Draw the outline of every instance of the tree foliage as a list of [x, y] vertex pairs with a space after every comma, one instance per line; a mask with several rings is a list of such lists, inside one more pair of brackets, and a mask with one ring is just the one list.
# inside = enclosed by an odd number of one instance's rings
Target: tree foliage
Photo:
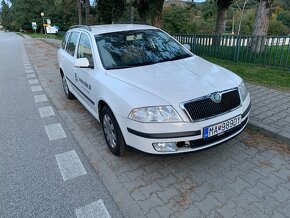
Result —
[[121, 17], [122, 17], [125, 7], [125, 1], [123, 0], [98, 0], [97, 2], [98, 20], [101, 23], [109, 24], [113, 22], [118, 22]]
[[[253, 34], [256, 19], [261, 20], [261, 18], [256, 18], [256, 13], [259, 3], [263, 1], [273, 2], [269, 0], [249, 0], [244, 9], [242, 11], [243, 3], [247, 0], [207, 0], [202, 3], [193, 3], [187, 4], [188, 1], [176, 0], [172, 1], [156, 0], [96, 0], [92, 1], [84, 0], [0, 0], [2, 7], [2, 24], [7, 28], [16, 30], [23, 29], [31, 29], [31, 22], [37, 22], [39, 28], [43, 23], [40, 13], [43, 12], [47, 18], [51, 19], [53, 25], [59, 26], [62, 30], [66, 30], [72, 25], [78, 24], [80, 19], [83, 24], [97, 24], [117, 22], [138, 22], [149, 23], [162, 28], [171, 33], [216, 33], [220, 34], [225, 33], [231, 33], [233, 28], [235, 34], [238, 32], [240, 22], [240, 34]], [[267, 34], [290, 34], [290, 0], [275, 0], [269, 9], [270, 13]], [[80, 4], [80, 10], [77, 9]], [[93, 3], [91, 6], [89, 2]]]
[[149, 17], [151, 24], [160, 27], [161, 25], [162, 16], [162, 12], [164, 1], [165, 0], [135, 0], [135, 2], [134, 4], [138, 11], [140, 18], [141, 22], [146, 23], [147, 23], [148, 17]]
[[164, 30], [170, 33], [176, 33], [187, 34], [196, 33], [197, 31], [197, 27], [196, 22], [193, 22], [193, 18], [191, 14], [191, 11], [183, 8], [181, 7], [177, 7], [177, 6], [170, 9], [164, 10], [163, 14], [163, 18], [164, 24], [163, 26]]
[[3, 0], [2, 0], [1, 5], [2, 8], [1, 13], [1, 21], [2, 25], [8, 29], [12, 29], [11, 24], [12, 21], [11, 16], [11, 12], [8, 4]]
[[[280, 21], [289, 28], [290, 28], [290, 13], [289, 9], [288, 11], [284, 11], [284, 10], [278, 15], [277, 20]], [[290, 10], [290, 7], [289, 8]]]

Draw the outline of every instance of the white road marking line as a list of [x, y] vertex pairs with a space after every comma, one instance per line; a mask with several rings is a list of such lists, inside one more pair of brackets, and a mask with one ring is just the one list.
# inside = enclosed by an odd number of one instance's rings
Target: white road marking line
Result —
[[42, 107], [38, 108], [41, 118], [54, 116], [55, 114], [51, 106], [46, 106], [48, 107]]
[[25, 66], [25, 70], [31, 70], [32, 69], [31, 66]]
[[32, 93], [33, 92], [42, 91], [42, 87], [40, 86], [31, 86]]
[[35, 78], [36, 77], [35, 74], [27, 74], [26, 77], [29, 78]]
[[30, 83], [28, 84], [32, 85], [30, 84], [35, 84], [39, 83], [37, 79], [32, 79], [27, 81]]
[[87, 173], [74, 149], [71, 151], [60, 154], [58, 154], [55, 156], [61, 173], [64, 181], [66, 181], [83, 175], [87, 174]]
[[60, 123], [56, 123], [58, 124], [54, 124], [47, 126], [45, 126], [45, 129], [47, 134], [50, 141], [60, 139], [65, 138], [67, 137]]
[[48, 101], [47, 97], [45, 96], [47, 95], [42, 94], [40, 95], [35, 95], [34, 98], [36, 103]]
[[31, 73], [35, 72], [31, 69], [29, 70], [25, 70], [25, 73]]
[[104, 204], [102, 200], [101, 199], [97, 201], [83, 207], [77, 208], [75, 211], [77, 218], [109, 218], [111, 217]]

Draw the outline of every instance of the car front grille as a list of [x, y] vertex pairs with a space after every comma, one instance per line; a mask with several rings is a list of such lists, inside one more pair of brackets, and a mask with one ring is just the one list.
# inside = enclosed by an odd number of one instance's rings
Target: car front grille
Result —
[[240, 98], [239, 93], [237, 89], [222, 93], [221, 97], [222, 97], [221, 101], [220, 103], [216, 103], [212, 100], [210, 96], [207, 96], [201, 99], [197, 100], [190, 101], [183, 104], [184, 108], [191, 119], [193, 121], [210, 118], [211, 117], [219, 115], [232, 110], [240, 106]]

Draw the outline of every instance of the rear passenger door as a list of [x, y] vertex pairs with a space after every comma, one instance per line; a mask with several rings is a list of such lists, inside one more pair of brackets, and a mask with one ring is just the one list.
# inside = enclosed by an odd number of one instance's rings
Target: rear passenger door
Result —
[[70, 35], [68, 40], [67, 43], [63, 57], [63, 70], [66, 77], [67, 77], [68, 83], [70, 90], [74, 90], [75, 92], [75, 76], [74, 78], [75, 71], [74, 73], [75, 69], [74, 65], [76, 58], [76, 50], [77, 44], [80, 34], [79, 32], [73, 31]]
[[64, 57], [66, 54], [65, 55], [66, 51], [66, 47], [70, 34], [70, 32], [67, 32], [65, 35], [63, 40], [61, 44], [61, 48], [58, 51], [58, 56], [59, 66], [62, 70], [64, 66]]

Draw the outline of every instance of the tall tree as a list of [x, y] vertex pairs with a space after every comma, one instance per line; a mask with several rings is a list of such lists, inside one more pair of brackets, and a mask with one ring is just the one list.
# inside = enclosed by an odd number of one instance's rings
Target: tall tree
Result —
[[76, 0], [76, 4], [78, 13], [78, 24], [81, 25], [82, 25], [83, 21], [82, 23], [82, 7], [81, 0]]
[[134, 21], [134, 0], [128, 0], [126, 1], [127, 5], [128, 7], [129, 5], [129, 13], [130, 23], [133, 23]]
[[11, 11], [8, 4], [7, 4], [5, 0], [2, 0], [1, 4], [2, 8], [1, 15], [2, 25], [7, 29], [11, 29], [11, 24], [10, 26], [11, 20]]
[[147, 15], [149, 11], [149, 5], [147, 0], [136, 0], [135, 3], [135, 4], [137, 8], [140, 19], [141, 22], [146, 23], [147, 23]]
[[269, 23], [271, 15], [271, 8], [273, 1], [274, 0], [258, 0], [259, 2], [258, 9], [257, 7], [256, 18], [253, 33], [254, 36], [263, 36], [267, 35], [269, 26]]
[[251, 48], [251, 51], [255, 53], [260, 53], [264, 51], [265, 45], [265, 41], [266, 41], [265, 37], [260, 37], [262, 36], [266, 36], [268, 33], [269, 25], [271, 14], [271, 8], [273, 1], [274, 0], [257, 0], [259, 1], [259, 3], [256, 14], [256, 18], [253, 33], [254, 38], [250, 44]]
[[147, 16], [150, 15], [151, 24], [155, 26], [160, 27], [161, 26], [162, 16], [162, 12], [164, 1], [165, 0], [136, 0], [135, 3], [137, 6], [137, 7], [141, 22], [146, 23], [147, 23]]
[[52, 20], [52, 23], [60, 27], [61, 30], [67, 30], [70, 26], [78, 24], [78, 13], [76, 5], [76, 0], [54, 0], [54, 3], [51, 3], [48, 11], [47, 12], [48, 16], [50, 16]]
[[11, 5], [11, 10], [13, 21], [15, 24], [16, 22], [15, 27], [19, 29], [19, 28], [26, 29], [31, 29], [31, 22], [37, 22], [37, 24], [41, 24], [38, 26], [41, 26], [43, 21], [40, 15], [42, 12], [46, 15], [43, 17], [49, 17], [51, 18], [48, 13], [48, 11], [50, 7], [50, 1], [48, 0], [32, 0], [34, 1], [28, 0], [10, 0], [12, 7]]
[[249, 1], [250, 0], [243, 0], [243, 2], [242, 6], [239, 5], [239, 1], [237, 0], [235, 0], [235, 2], [239, 10], [241, 15], [240, 14], [240, 19], [238, 27], [238, 33], [237, 31], [238, 36], [240, 34], [241, 26], [242, 23], [245, 10], [245, 8], [247, 4]]
[[115, 22], [117, 22], [122, 16], [124, 12], [125, 8], [125, 1], [123, 0], [98, 0], [97, 2], [97, 6], [99, 21], [100, 23], [104, 23], [109, 24]]
[[149, 0], [149, 7], [151, 18], [151, 23], [153, 26], [160, 27], [162, 26], [162, 12], [164, 1], [165, 0]]
[[86, 24], [89, 25], [90, 25], [90, 0], [85, 0], [86, 8]]
[[217, 15], [216, 24], [215, 33], [217, 34], [222, 34], [225, 28], [225, 19], [226, 13], [229, 7], [233, 2], [233, 0], [215, 0], [217, 5]]

